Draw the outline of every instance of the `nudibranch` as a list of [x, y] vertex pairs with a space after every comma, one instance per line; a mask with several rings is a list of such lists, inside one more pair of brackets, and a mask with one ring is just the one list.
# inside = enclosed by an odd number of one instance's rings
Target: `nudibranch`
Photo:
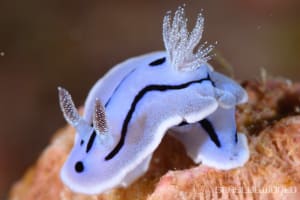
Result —
[[229, 78], [215, 71], [208, 63], [213, 46], [205, 43], [198, 46], [202, 36], [204, 19], [200, 13], [197, 18], [195, 26], [190, 33], [187, 28], [187, 21], [183, 7], [179, 7], [173, 16], [169, 11], [164, 18], [163, 25], [163, 39], [166, 50], [147, 54], [129, 59], [117, 65], [113, 68], [93, 86], [86, 99], [83, 116], [79, 115], [68, 91], [59, 87], [59, 96], [60, 106], [66, 120], [70, 124], [76, 129], [75, 143], [72, 150], [61, 171], [61, 179], [72, 191], [89, 194], [98, 194], [117, 187], [125, 187], [129, 185], [147, 171], [153, 153], [160, 143], [164, 135], [171, 129], [171, 134], [184, 144], [188, 155], [197, 163], [224, 170], [242, 166], [249, 159], [249, 151], [245, 135], [238, 133], [235, 121], [235, 105], [247, 102], [247, 94], [241, 86]]

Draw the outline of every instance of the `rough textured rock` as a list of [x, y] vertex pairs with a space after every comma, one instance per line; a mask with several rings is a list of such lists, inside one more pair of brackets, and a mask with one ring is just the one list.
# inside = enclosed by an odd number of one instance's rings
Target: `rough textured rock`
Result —
[[182, 145], [170, 136], [165, 137], [154, 155], [148, 172], [127, 189], [116, 189], [98, 196], [89, 196], [74, 193], [61, 183], [59, 176], [59, 171], [72, 146], [74, 134], [74, 129], [67, 127], [58, 131], [49, 145], [43, 152], [35, 165], [29, 169], [22, 179], [13, 186], [10, 196], [10, 200], [53, 199], [73, 199], [77, 200], [98, 199], [148, 199], [152, 200], [161, 199], [167, 200], [172, 199], [300, 199], [300, 193], [300, 84], [293, 84], [288, 81], [279, 80], [261, 82], [255, 81], [244, 82], [243, 86], [247, 89], [249, 96], [249, 102], [239, 107], [237, 112], [238, 130], [247, 134], [251, 155], [250, 159], [246, 165], [237, 169], [226, 171], [219, 171], [202, 165], [196, 166], [186, 155]]

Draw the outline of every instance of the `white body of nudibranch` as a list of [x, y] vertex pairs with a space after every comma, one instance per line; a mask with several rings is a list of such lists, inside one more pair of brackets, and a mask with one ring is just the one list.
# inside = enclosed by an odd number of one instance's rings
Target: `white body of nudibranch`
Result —
[[74, 191], [89, 194], [95, 194], [104, 192], [116, 187], [126, 187], [146, 172], [153, 153], [168, 130], [172, 129], [172, 135], [177, 138], [184, 144], [188, 154], [196, 163], [201, 163], [219, 169], [229, 169], [241, 166], [248, 160], [249, 154], [246, 137], [242, 134], [237, 134], [235, 119], [235, 105], [247, 102], [247, 94], [237, 83], [212, 69], [208, 62], [209, 54], [213, 47], [201, 45], [198, 50], [194, 51], [201, 38], [203, 30], [203, 17], [199, 14], [195, 27], [191, 33], [187, 31], [187, 21], [184, 15], [184, 9], [179, 7], [172, 21], [169, 13], [165, 16], [163, 26], [163, 35], [166, 51], [156, 52], [129, 59], [114, 67], [101, 79], [95, 84], [89, 93], [85, 104], [83, 117], [79, 116], [69, 93], [64, 88], [59, 88], [60, 106], [67, 121], [76, 128], [77, 133], [74, 146], [61, 171], [61, 177], [64, 183]]

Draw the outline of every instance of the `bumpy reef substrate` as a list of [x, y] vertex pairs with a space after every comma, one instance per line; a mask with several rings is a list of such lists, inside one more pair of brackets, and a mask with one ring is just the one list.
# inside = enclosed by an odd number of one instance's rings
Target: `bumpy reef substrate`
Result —
[[182, 145], [170, 136], [166, 136], [154, 155], [149, 171], [142, 177], [127, 189], [116, 189], [108, 193], [97, 196], [88, 196], [74, 193], [61, 183], [59, 176], [59, 171], [72, 146], [74, 134], [74, 129], [67, 127], [60, 130], [55, 134], [50, 144], [43, 152], [35, 165], [29, 169], [22, 179], [13, 186], [10, 196], [10, 200], [67, 199], [85, 200], [90, 199], [148, 199], [152, 200], [161, 199], [165, 200], [182, 199], [300, 199], [300, 84], [294, 84], [284, 80], [273, 80], [265, 82], [247, 81], [243, 83], [249, 94], [249, 102], [239, 107], [237, 111], [238, 130], [247, 134], [251, 155], [249, 162], [243, 167], [228, 171], [219, 171], [202, 165], [196, 166], [187, 156]]

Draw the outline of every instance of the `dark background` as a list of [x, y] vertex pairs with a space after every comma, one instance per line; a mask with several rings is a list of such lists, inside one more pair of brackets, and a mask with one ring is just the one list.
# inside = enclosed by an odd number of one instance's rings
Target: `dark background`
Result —
[[217, 49], [234, 68], [236, 79], [260, 79], [260, 68], [265, 68], [269, 74], [276, 76], [283, 76], [295, 81], [299, 80], [300, 25], [300, 6], [297, 0], [292, 1], [274, 0], [199, 0], [185, 1], [165, 0], [161, 1], [155, 0], [148, 1], [134, 0], [90, 1], [76, 0], [0, 0], [0, 88], [1, 92], [0, 105], [0, 198], [4, 197], [12, 183], [17, 180], [36, 159], [55, 131], [66, 124], [58, 107], [57, 88], [58, 84], [70, 90], [77, 105], [83, 104], [85, 98], [92, 85], [109, 69], [114, 65], [127, 58], [163, 48], [161, 33], [162, 20], [167, 10], [175, 11], [178, 6], [187, 3], [186, 9], [192, 27], [197, 13], [204, 8], [205, 24], [204, 39], [212, 43], [218, 41]]

